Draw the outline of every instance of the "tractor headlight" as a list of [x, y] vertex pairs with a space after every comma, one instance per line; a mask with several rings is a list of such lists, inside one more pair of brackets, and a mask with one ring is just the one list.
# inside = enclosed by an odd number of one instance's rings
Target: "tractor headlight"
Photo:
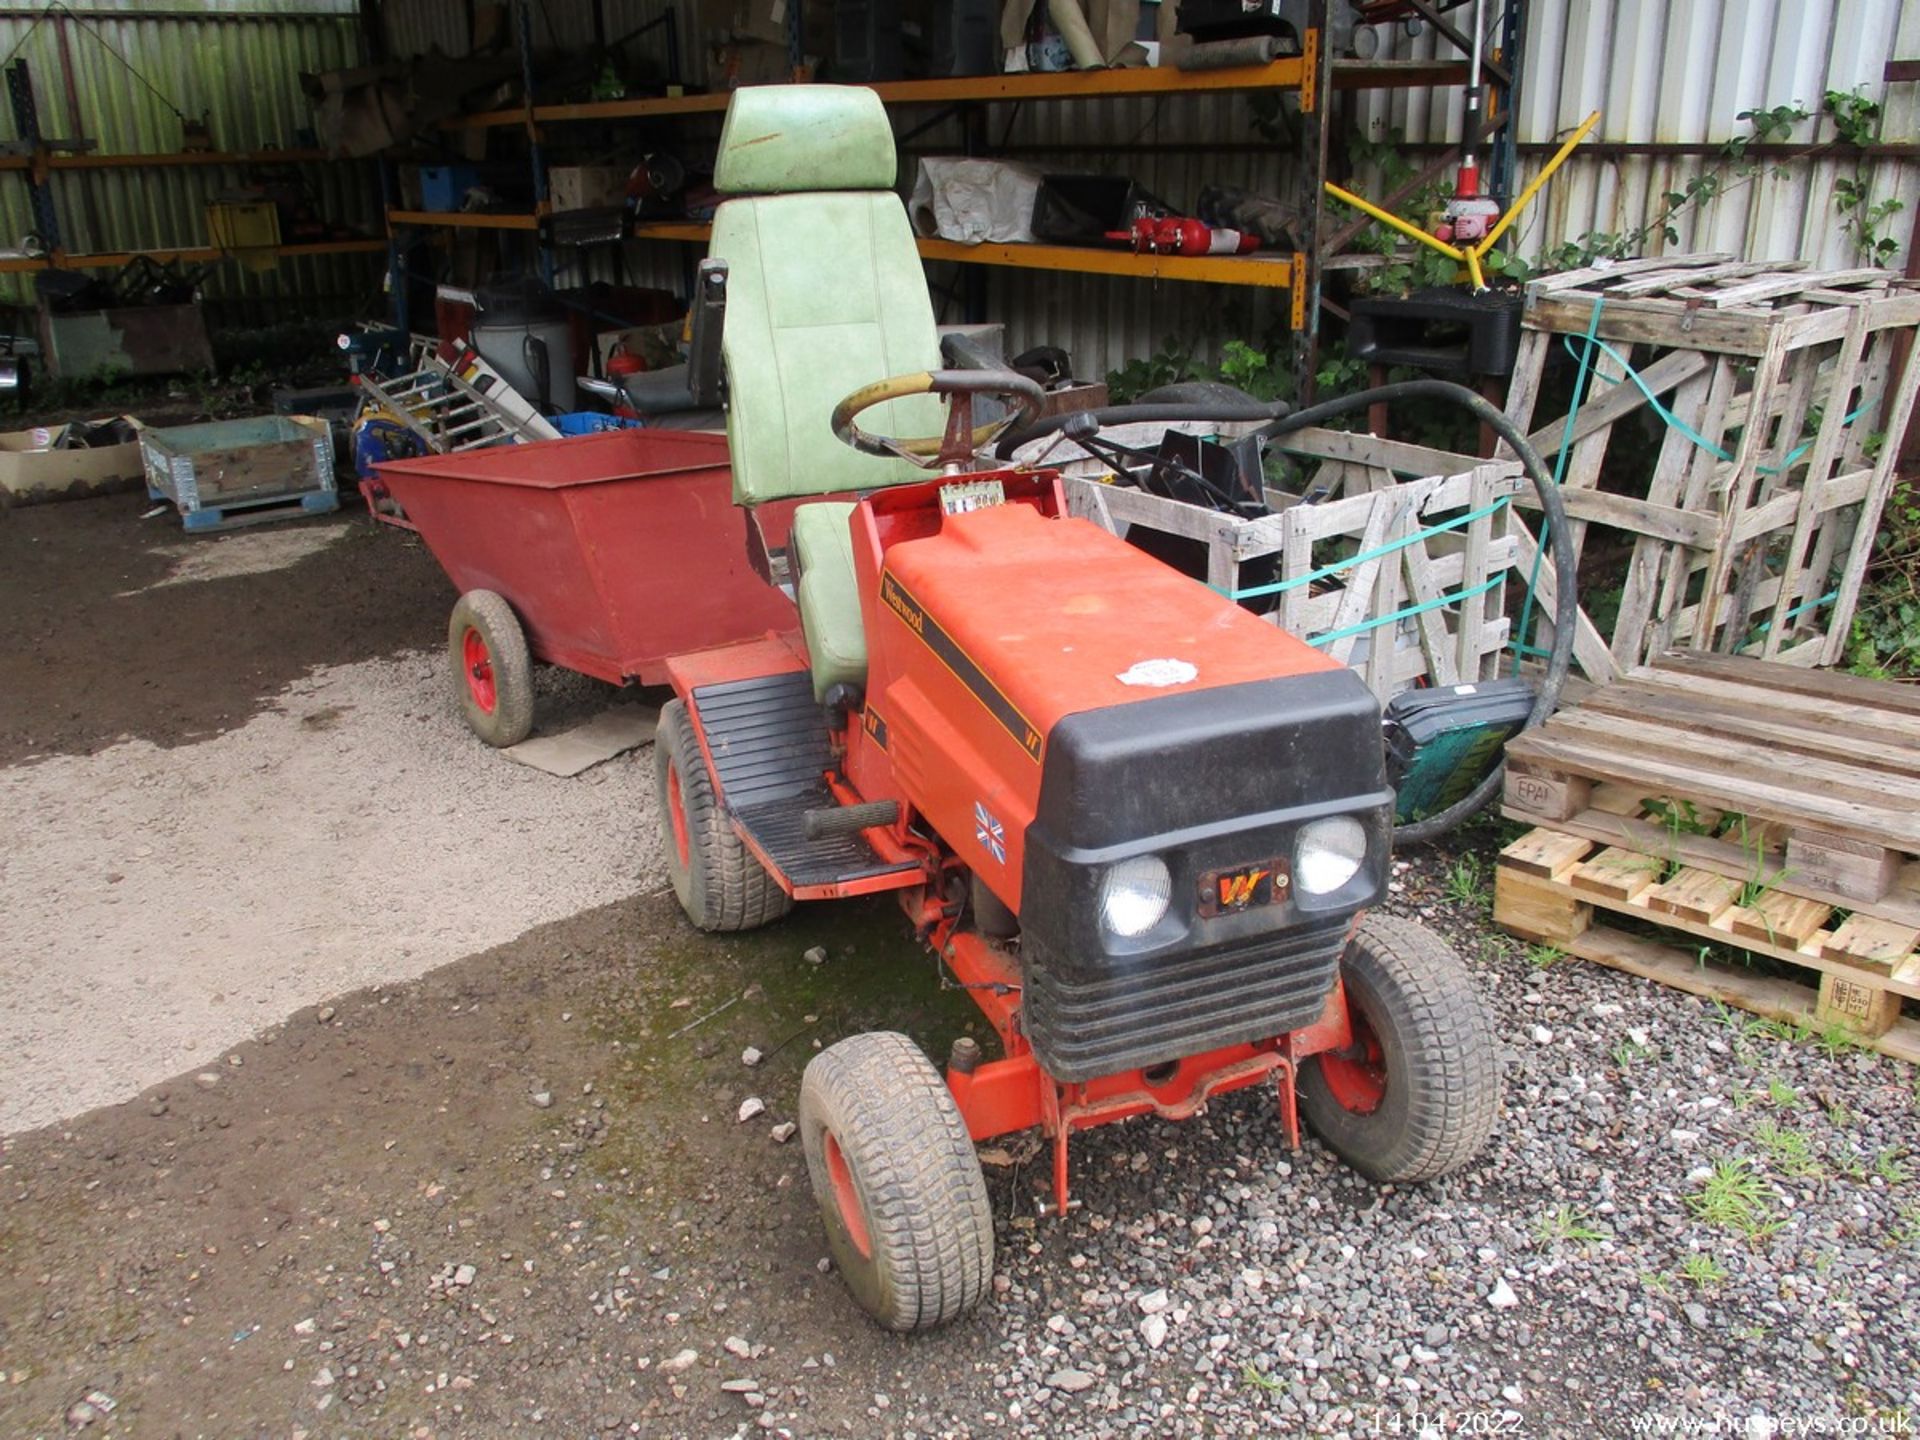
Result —
[[1303, 827], [1298, 836], [1294, 873], [1295, 885], [1307, 894], [1324, 895], [1338, 890], [1352, 879], [1365, 861], [1367, 850], [1367, 834], [1361, 823], [1350, 816], [1335, 816], [1314, 821]]
[[1156, 856], [1141, 856], [1121, 861], [1109, 868], [1101, 880], [1098, 900], [1101, 924], [1111, 934], [1120, 938], [1136, 938], [1150, 931], [1166, 915], [1171, 895], [1171, 876], [1166, 863]]

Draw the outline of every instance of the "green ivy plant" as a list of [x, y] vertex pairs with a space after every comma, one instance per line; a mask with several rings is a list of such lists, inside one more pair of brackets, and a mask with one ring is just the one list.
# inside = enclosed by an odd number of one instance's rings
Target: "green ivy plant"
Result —
[[[1906, 207], [1897, 197], [1874, 198], [1863, 155], [1851, 175], [1836, 176], [1832, 203], [1842, 219], [1842, 231], [1849, 236], [1859, 256], [1873, 266], [1885, 267], [1899, 250], [1899, 241], [1885, 232], [1886, 222]], [[1876, 140], [1883, 110], [1879, 104], [1856, 93], [1827, 91], [1823, 107], [1835, 127], [1840, 142], [1861, 150]]]
[[1641, 253], [1648, 241], [1658, 235], [1668, 244], [1678, 244], [1682, 236], [1675, 221], [1687, 210], [1704, 208], [1729, 190], [1752, 180], [1767, 168], [1764, 162], [1747, 154], [1753, 145], [1789, 140], [1795, 127], [1813, 116], [1796, 103], [1740, 111], [1736, 118], [1747, 126], [1747, 131], [1723, 142], [1712, 166], [1663, 196], [1664, 206], [1638, 229], [1620, 232], [1591, 232], [1546, 251], [1535, 264], [1541, 271], [1581, 268], [1600, 258], [1621, 259]]

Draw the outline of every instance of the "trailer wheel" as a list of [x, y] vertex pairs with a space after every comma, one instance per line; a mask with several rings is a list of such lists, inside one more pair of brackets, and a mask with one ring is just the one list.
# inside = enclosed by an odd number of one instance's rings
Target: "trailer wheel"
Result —
[[1492, 1028], [1465, 967], [1450, 948], [1426, 928], [1394, 917], [1368, 916], [1356, 930], [1341, 967], [1354, 1034], [1352, 1048], [1313, 1056], [1298, 1078], [1302, 1116], [1323, 1141], [1355, 1169], [1379, 1182], [1419, 1182], [1449, 1173], [1472, 1159], [1491, 1134], [1499, 1104], [1499, 1064]]
[[994, 1225], [984, 1177], [964, 1120], [941, 1075], [912, 1041], [897, 1032], [868, 1032], [847, 1037], [814, 1057], [803, 1075], [797, 1115], [812, 1187], [823, 1214], [830, 1252], [858, 1303], [883, 1326], [896, 1331], [926, 1330], [949, 1322], [978, 1303], [992, 1279]]
[[705, 931], [746, 931], [773, 922], [790, 912], [793, 901], [734, 832], [716, 800], [708, 769], [683, 701], [675, 698], [662, 708], [654, 741], [654, 768], [666, 865], [677, 899], [693, 924]]
[[524, 741], [532, 729], [534, 704], [531, 657], [523, 629], [508, 602], [496, 592], [475, 589], [460, 596], [449, 620], [448, 653], [454, 696], [466, 723], [483, 741], [499, 749]]

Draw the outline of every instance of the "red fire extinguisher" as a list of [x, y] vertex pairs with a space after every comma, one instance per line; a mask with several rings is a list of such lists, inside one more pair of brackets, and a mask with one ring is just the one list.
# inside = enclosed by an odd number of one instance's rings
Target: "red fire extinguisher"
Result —
[[1128, 231], [1106, 231], [1106, 239], [1127, 244], [1136, 252], [1183, 255], [1246, 254], [1258, 248], [1258, 237], [1233, 229], [1211, 227], [1196, 219], [1181, 217], [1142, 217], [1136, 219]]

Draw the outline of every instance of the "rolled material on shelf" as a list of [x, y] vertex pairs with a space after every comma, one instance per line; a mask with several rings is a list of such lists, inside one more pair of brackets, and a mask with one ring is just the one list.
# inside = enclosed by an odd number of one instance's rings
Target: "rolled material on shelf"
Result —
[[1076, 66], [1083, 69], [1101, 68], [1106, 62], [1078, 0], [1048, 0], [1048, 17], [1065, 42]]
[[1236, 39], [1191, 44], [1177, 63], [1182, 70], [1204, 70], [1269, 64], [1283, 53], [1281, 37], [1255, 36]]

